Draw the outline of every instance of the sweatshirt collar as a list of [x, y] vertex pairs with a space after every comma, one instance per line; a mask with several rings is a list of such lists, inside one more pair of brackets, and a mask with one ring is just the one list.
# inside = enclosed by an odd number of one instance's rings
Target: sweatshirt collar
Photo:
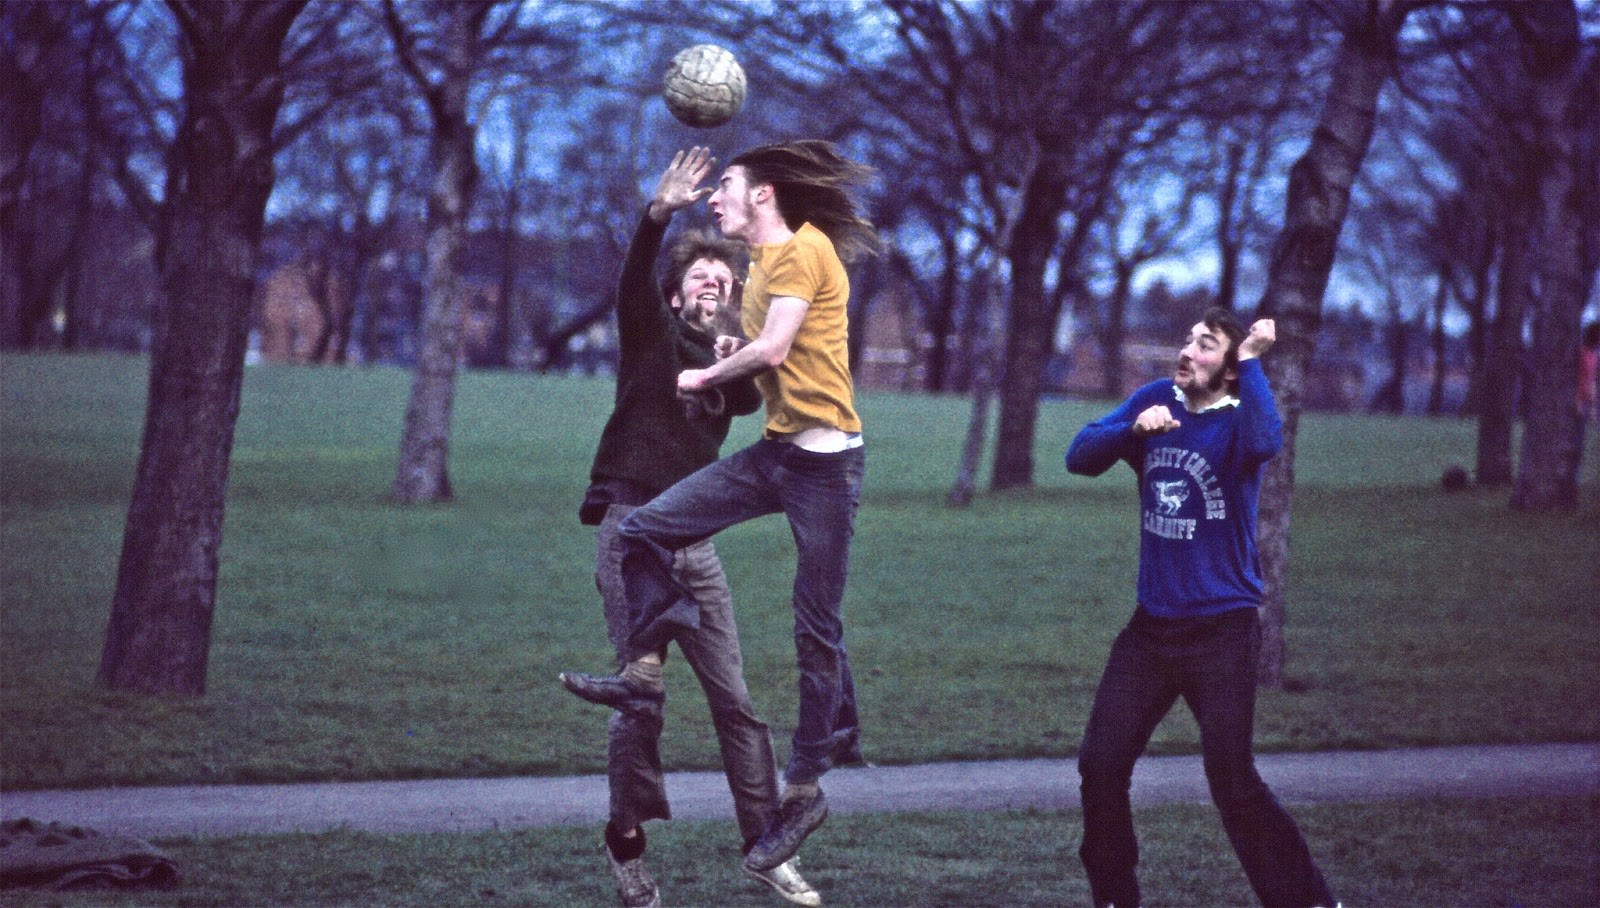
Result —
[[1209, 405], [1199, 410], [1188, 410], [1187, 398], [1175, 383], [1173, 389], [1177, 399], [1184, 407], [1187, 412], [1198, 413], [1204, 413], [1225, 408], [1238, 406], [1239, 402], [1238, 398], [1232, 395], [1226, 395]]

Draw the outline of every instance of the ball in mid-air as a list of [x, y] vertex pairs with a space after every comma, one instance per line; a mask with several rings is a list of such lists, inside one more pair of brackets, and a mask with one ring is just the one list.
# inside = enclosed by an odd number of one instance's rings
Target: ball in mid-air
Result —
[[691, 127], [706, 128], [722, 125], [739, 112], [746, 98], [746, 81], [743, 69], [730, 51], [717, 45], [701, 44], [686, 48], [675, 55], [664, 76], [663, 97], [669, 111], [681, 122]]

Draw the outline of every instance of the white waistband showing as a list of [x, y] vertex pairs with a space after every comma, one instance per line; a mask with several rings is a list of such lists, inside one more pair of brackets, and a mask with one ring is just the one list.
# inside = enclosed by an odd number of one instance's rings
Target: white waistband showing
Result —
[[783, 438], [787, 442], [814, 453], [836, 453], [863, 446], [862, 433], [850, 433], [836, 428], [823, 426], [806, 429]]

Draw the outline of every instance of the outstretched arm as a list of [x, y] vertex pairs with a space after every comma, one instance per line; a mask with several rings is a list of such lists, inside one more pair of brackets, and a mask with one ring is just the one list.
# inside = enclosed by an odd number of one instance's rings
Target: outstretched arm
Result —
[[713, 191], [713, 187], [700, 187], [715, 165], [715, 160], [706, 147], [692, 147], [688, 152], [678, 151], [659, 180], [647, 212], [650, 218], [658, 224], [666, 224], [674, 212], [702, 200]]
[[684, 370], [679, 376], [679, 392], [692, 392], [739, 378], [755, 375], [777, 367], [783, 363], [809, 308], [809, 302], [795, 297], [773, 297], [760, 334], [734, 352], [705, 369]]
[[696, 147], [687, 152], [679, 151], [662, 175], [650, 202], [630, 242], [619, 279], [615, 302], [618, 315], [619, 342], [627, 348], [659, 335], [673, 317], [660, 293], [654, 270], [668, 224], [674, 212], [699, 200], [711, 191], [709, 187], [697, 189], [715, 162], [707, 149]]

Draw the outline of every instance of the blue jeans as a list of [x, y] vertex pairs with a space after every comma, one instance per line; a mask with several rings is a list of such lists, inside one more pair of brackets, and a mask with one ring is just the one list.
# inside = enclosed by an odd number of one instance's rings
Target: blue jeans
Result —
[[842, 605], [852, 536], [864, 468], [863, 448], [827, 454], [810, 452], [785, 442], [763, 439], [690, 475], [626, 517], [618, 529], [624, 540], [623, 575], [632, 623], [625, 656], [628, 660], [663, 651], [667, 643], [699, 628], [700, 612], [693, 595], [671, 574], [672, 553], [736, 524], [769, 514], [785, 513], [798, 549], [792, 599], [799, 680], [799, 716], [785, 778], [794, 783], [813, 782], [834, 765], [860, 761], [859, 726], [853, 682], [843, 638]]
[[1255, 609], [1241, 609], [1207, 618], [1162, 619], [1139, 610], [1117, 637], [1095, 697], [1079, 756], [1084, 830], [1080, 851], [1096, 905], [1136, 906], [1142, 903], [1136, 872], [1138, 849], [1132, 823], [1129, 789], [1133, 767], [1157, 725], [1181, 695], [1199, 724], [1205, 775], [1227, 835], [1258, 898], [1267, 906], [1332, 906], [1335, 902], [1297, 826], [1255, 771], [1252, 742], [1260, 629]]
[[[729, 587], [714, 545], [708, 539], [674, 553], [673, 575], [699, 603], [699, 629], [678, 639], [679, 648], [705, 693], [742, 837], [748, 845], [767, 828], [778, 802], [777, 771], [769, 727], [755, 712], [743, 674], [742, 656]], [[612, 713], [608, 729], [608, 769], [611, 823], [620, 830], [632, 829], [645, 820], [671, 818], [658, 746], [664, 722], [660, 710], [619, 710]], [[604, 608], [609, 638], [621, 658], [630, 628], [621, 572], [623, 548], [617, 527], [634, 508], [624, 505], [610, 505], [597, 532], [596, 581]]]

